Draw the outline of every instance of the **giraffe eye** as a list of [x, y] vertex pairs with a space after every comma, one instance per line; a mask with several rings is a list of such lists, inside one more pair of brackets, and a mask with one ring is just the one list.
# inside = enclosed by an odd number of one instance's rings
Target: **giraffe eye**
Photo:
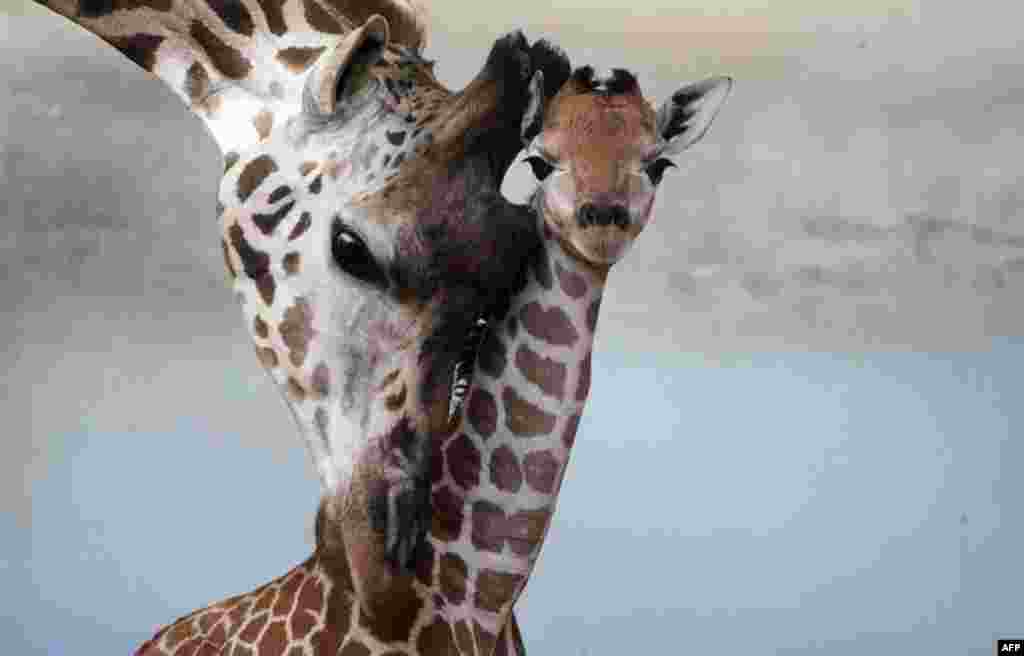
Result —
[[658, 158], [646, 167], [646, 172], [653, 185], [658, 185], [661, 181], [665, 172], [668, 168], [677, 166], [672, 161], [666, 158]]
[[553, 172], [555, 167], [548, 162], [543, 158], [534, 154], [533, 156], [528, 157], [523, 160], [530, 165], [534, 175], [539, 181], [543, 181], [545, 179]]
[[378, 265], [362, 238], [352, 230], [336, 223], [332, 243], [332, 257], [341, 269], [350, 275], [367, 283], [382, 287], [387, 287], [388, 283], [387, 277]]

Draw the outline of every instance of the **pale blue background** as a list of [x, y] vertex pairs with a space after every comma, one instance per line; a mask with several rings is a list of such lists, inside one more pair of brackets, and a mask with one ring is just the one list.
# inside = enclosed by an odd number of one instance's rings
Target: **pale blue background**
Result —
[[[519, 612], [532, 653], [619, 654], [632, 652], [636, 633], [673, 653], [719, 653], [727, 640], [751, 640], [758, 653], [899, 654], [989, 654], [994, 634], [1021, 632], [1023, 447], [1018, 435], [1024, 419], [1017, 396], [1024, 342], [1001, 341], [989, 353], [968, 355], [893, 354], [855, 360], [833, 355], [757, 356], [725, 365], [697, 366], [674, 354], [608, 355], [595, 359], [594, 391], [547, 546]], [[176, 427], [162, 432], [109, 433], [92, 427], [86, 415], [80, 430], [53, 437], [65, 445], [46, 478], [34, 485], [32, 530], [2, 524], [2, 542], [10, 546], [0, 631], [14, 639], [14, 653], [118, 653], [147, 637], [148, 628], [215, 599], [250, 588], [303, 557], [317, 491], [300, 454], [277, 463], [264, 451], [244, 448], [241, 435], [212, 435], [203, 418], [183, 413]], [[238, 488], [236, 471], [265, 484]], [[134, 463], [159, 461], [153, 472], [135, 468]]]

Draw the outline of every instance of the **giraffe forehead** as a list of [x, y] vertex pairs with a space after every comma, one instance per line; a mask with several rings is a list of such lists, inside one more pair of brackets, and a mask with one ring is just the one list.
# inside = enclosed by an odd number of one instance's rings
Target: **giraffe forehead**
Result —
[[543, 140], [546, 148], [560, 158], [581, 159], [623, 159], [639, 155], [656, 142], [655, 114], [646, 101], [637, 94], [603, 95], [598, 94], [579, 94], [556, 98], [546, 117]]

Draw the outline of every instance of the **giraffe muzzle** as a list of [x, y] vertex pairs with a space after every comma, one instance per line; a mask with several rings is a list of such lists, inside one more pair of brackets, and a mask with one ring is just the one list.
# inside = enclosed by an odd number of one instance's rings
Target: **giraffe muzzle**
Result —
[[582, 228], [587, 228], [592, 226], [605, 227], [613, 225], [621, 229], [626, 229], [630, 223], [630, 217], [629, 210], [622, 204], [608, 204], [584, 203], [577, 212], [577, 224]]

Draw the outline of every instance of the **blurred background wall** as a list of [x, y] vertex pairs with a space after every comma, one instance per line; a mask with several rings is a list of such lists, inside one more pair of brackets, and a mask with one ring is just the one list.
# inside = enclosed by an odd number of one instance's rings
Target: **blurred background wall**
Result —
[[[1021, 172], [1024, 53], [1017, 5], [1000, 1], [855, 3], [636, 0], [623, 7], [575, 1], [494, 3], [431, 2], [430, 55], [444, 81], [458, 88], [471, 78], [495, 36], [515, 28], [560, 42], [576, 64], [630, 67], [657, 102], [686, 82], [717, 73], [735, 76], [738, 84], [707, 138], [667, 174], [651, 226], [613, 276], [602, 310], [591, 397], [548, 545], [519, 609], [530, 653], [600, 655], [636, 651], [637, 639], [668, 653], [716, 653], [741, 637], [749, 654], [988, 654], [995, 635], [1024, 635], [1024, 493], [1019, 393], [1024, 275]], [[6, 337], [0, 409], [6, 428], [0, 460], [0, 636], [5, 654], [126, 653], [163, 622], [280, 574], [308, 553], [318, 488], [284, 406], [258, 366], [223, 273], [212, 206], [221, 164], [215, 143], [169, 91], [87, 33], [23, 0], [0, 0], [0, 329]], [[506, 194], [520, 201], [530, 189], [529, 167], [519, 166], [508, 176]]]

